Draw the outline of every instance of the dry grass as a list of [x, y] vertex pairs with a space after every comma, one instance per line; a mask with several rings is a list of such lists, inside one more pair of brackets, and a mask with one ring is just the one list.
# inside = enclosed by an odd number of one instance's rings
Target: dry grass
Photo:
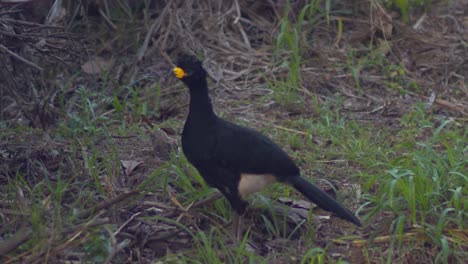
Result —
[[[426, 103], [428, 112], [449, 116], [458, 124], [465, 124], [468, 110], [466, 79], [468, 60], [466, 44], [466, 19], [456, 11], [462, 1], [456, 1], [448, 8], [441, 3], [433, 16], [413, 13], [414, 23], [407, 25], [395, 14], [373, 1], [353, 7], [344, 2], [339, 9], [353, 11], [353, 15], [337, 13], [306, 21], [299, 35], [301, 53], [300, 76], [296, 94], [302, 101], [291, 106], [279, 104], [272, 95], [277, 92], [272, 84], [286, 80], [290, 70], [289, 62], [295, 51], [276, 46], [283, 19], [287, 18], [293, 31], [299, 14], [308, 1], [254, 1], [242, 0], [220, 1], [70, 1], [63, 6], [65, 15], [60, 16], [60, 9], [51, 9], [52, 1], [39, 1], [46, 11], [41, 13], [27, 4], [0, 4], [0, 58], [1, 62], [0, 105], [1, 126], [0, 147], [0, 261], [29, 263], [74, 261], [129, 262], [137, 261], [150, 263], [160, 258], [177, 261], [179, 251], [195, 258], [203, 251], [199, 248], [205, 236], [211, 236], [212, 225], [224, 231], [231, 210], [221, 201], [206, 205], [192, 202], [211, 194], [174, 146], [186, 108], [182, 102], [187, 96], [170, 75], [172, 60], [183, 51], [204, 58], [206, 69], [214, 81], [212, 95], [217, 109], [259, 128], [270, 127], [296, 135], [303, 141], [308, 132], [286, 127], [284, 122], [297, 116], [307, 118], [318, 116], [317, 102], [335, 102], [343, 99], [343, 110], [350, 119], [375, 123], [382, 127], [391, 126], [418, 102]], [[247, 217], [252, 225], [250, 244], [242, 248], [247, 256], [251, 252], [275, 263], [300, 261], [292, 256], [303, 256], [314, 245], [328, 250], [328, 260], [349, 259], [357, 263], [367, 258], [375, 262], [384, 259], [395, 245], [386, 240], [366, 251], [351, 242], [368, 241], [369, 236], [387, 237], [393, 214], [386, 211], [375, 217], [378, 221], [361, 230], [321, 219], [309, 221], [300, 208], [286, 213], [258, 198], [253, 202], [268, 209], [254, 209]], [[262, 227], [265, 221], [274, 221], [271, 210], [284, 217], [279, 224], [286, 232], [299, 231], [306, 235], [287, 237]], [[84, 63], [95, 60], [95, 56], [105, 62], [105, 67], [94, 72], [75, 74]], [[420, 258], [433, 261], [438, 252], [437, 246], [416, 244]], [[213, 248], [226, 249], [220, 256], [225, 262], [233, 259], [223, 240], [227, 237], [217, 233]], [[406, 251], [395, 251], [393, 259], [410, 263], [415, 256]], [[343, 193], [351, 193], [355, 185], [346, 177], [337, 184]], [[80, 115], [87, 129], [73, 131], [74, 115]], [[141, 102], [151, 102], [155, 113], [138, 112]], [[340, 171], [339, 160], [325, 161], [327, 169]], [[132, 102], [120, 114], [115, 99]], [[95, 105], [86, 111], [85, 98]], [[158, 96], [153, 95], [155, 79], [158, 86]], [[316, 142], [325, 148], [328, 143]], [[354, 200], [350, 206], [359, 207]], [[28, 130], [28, 126], [42, 129]], [[351, 237], [340, 241], [333, 239]]]

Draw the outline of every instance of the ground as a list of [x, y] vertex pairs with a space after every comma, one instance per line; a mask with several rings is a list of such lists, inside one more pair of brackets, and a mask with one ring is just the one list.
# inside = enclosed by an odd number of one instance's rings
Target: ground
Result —
[[[67, 262], [146, 263], [389, 263], [462, 263], [467, 261], [466, 200], [467, 113], [468, 21], [465, 1], [435, 2], [427, 8], [412, 8], [408, 18], [395, 6], [372, 1], [355, 5], [344, 3], [323, 4], [295, 2], [229, 1], [232, 5], [218, 5], [216, 1], [159, 1], [146, 3], [91, 1], [84, 7], [75, 3], [64, 7], [65, 16], [56, 15], [56, 27], [44, 26], [46, 14], [62, 14], [51, 9], [51, 1], [39, 1], [37, 9], [27, 5], [0, 4], [2, 67], [0, 141], [0, 259], [3, 263]], [[208, 187], [181, 153], [180, 135], [188, 109], [188, 91], [171, 73], [175, 57], [182, 52], [192, 53], [203, 59], [210, 78], [210, 92], [216, 112], [224, 118], [258, 130], [271, 138], [286, 150], [301, 168], [302, 173], [359, 215], [364, 225], [359, 228], [320, 210], [288, 186], [275, 185], [249, 198], [250, 207], [244, 217], [243, 241], [234, 241], [230, 231], [233, 212], [224, 198], [208, 200], [216, 191]]]

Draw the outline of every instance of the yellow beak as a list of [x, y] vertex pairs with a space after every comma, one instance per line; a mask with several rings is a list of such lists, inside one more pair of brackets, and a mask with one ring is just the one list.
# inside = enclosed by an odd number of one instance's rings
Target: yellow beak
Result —
[[186, 75], [185, 71], [181, 68], [180, 67], [176, 67], [173, 69], [174, 75], [175, 73], [176, 78], [181, 79], [186, 76]]

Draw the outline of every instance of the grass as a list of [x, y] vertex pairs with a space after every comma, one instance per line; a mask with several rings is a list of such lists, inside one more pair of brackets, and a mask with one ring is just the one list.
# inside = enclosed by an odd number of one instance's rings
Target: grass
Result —
[[[0, 141], [15, 144], [30, 141], [23, 162], [0, 184], [1, 202], [7, 204], [10, 211], [0, 211], [0, 239], [10, 238], [23, 228], [31, 227], [25, 242], [0, 259], [13, 262], [51, 261], [77, 258], [84, 261], [98, 262], [148, 259], [161, 262], [196, 263], [270, 263], [279, 261], [301, 263], [345, 263], [355, 255], [362, 261], [392, 263], [404, 259], [406, 254], [420, 250], [431, 253], [430, 260], [439, 263], [461, 263], [466, 257], [466, 234], [467, 136], [466, 127], [451, 118], [437, 114], [423, 104], [412, 106], [392, 124], [355, 118], [344, 106], [345, 99], [336, 94], [332, 100], [313, 100], [314, 115], [302, 114], [264, 123], [260, 130], [286, 149], [301, 168], [304, 176], [313, 179], [322, 186], [339, 187], [337, 199], [348, 205], [355, 204], [365, 227], [359, 231], [348, 226], [334, 226], [337, 220], [316, 220], [321, 213], [314, 210], [305, 218], [291, 224], [288, 206], [279, 204], [280, 198], [303, 199], [287, 186], [275, 185], [249, 199], [255, 213], [246, 217], [254, 222], [239, 244], [230, 243], [227, 225], [233, 217], [232, 209], [224, 198], [202, 207], [187, 209], [195, 202], [214, 193], [178, 150], [172, 153], [169, 161], [156, 165], [149, 163], [144, 165], [150, 170], [122, 177], [122, 160], [150, 157], [148, 134], [162, 127], [180, 131], [183, 120], [174, 117], [157, 124], [155, 128], [145, 128], [141, 116], [157, 116], [163, 98], [160, 84], [139, 87], [134, 83], [126, 85], [114, 83], [108, 75], [95, 86], [83, 84], [76, 92], [72, 100], [61, 98], [61, 109], [64, 115], [57, 127], [49, 131], [50, 142], [43, 138], [42, 131], [23, 127], [12, 127], [0, 121]], [[311, 43], [306, 37], [322, 20], [329, 24], [336, 9], [329, 2], [316, 0], [303, 7], [295, 20], [289, 19], [287, 11], [279, 25], [275, 62], [284, 68], [286, 76], [269, 82], [273, 100], [278, 103], [280, 112], [292, 104], [305, 108], [302, 65], [309, 63], [305, 58], [305, 52]], [[370, 71], [381, 75], [386, 91], [402, 93], [423, 89], [413, 82], [401, 64], [393, 62], [371, 45], [363, 50], [347, 49], [345, 61], [333, 65], [352, 77], [354, 93], [363, 97], [367, 91], [363, 76]], [[139, 196], [112, 205], [83, 217], [82, 212], [114, 198], [128, 189], [139, 190]], [[368, 242], [354, 252], [336, 257], [336, 240], [345, 241], [347, 250], [355, 248], [352, 243], [361, 240]], [[141, 249], [138, 242], [146, 242], [166, 232], [172, 235], [152, 248]], [[408, 9], [408, 1], [393, 1], [400, 9]], [[50, 163], [58, 156], [60, 161], [55, 170]], [[136, 38], [128, 42], [135, 49], [139, 46]], [[125, 141], [138, 137], [139, 144]], [[42, 142], [56, 146], [44, 149]], [[152, 253], [164, 247], [163, 255]], [[281, 59], [281, 54], [288, 54], [288, 59]], [[384, 245], [377, 241], [386, 237]], [[414, 3], [428, 5], [427, 1]]]
[[[344, 118], [338, 113], [334, 114], [326, 110], [320, 113], [319, 120], [301, 119], [286, 122], [283, 126], [305, 132], [307, 136], [287, 132], [272, 135], [295, 150], [293, 154], [300, 163], [302, 168], [308, 170], [308, 165], [320, 160], [343, 160], [347, 164], [342, 170], [352, 169], [359, 175], [354, 175], [363, 185], [365, 194], [361, 199], [365, 201], [359, 211], [367, 213], [363, 219], [372, 219], [382, 212], [394, 212], [394, 220], [391, 224], [392, 246], [398, 244], [397, 248], [389, 251], [387, 257], [382, 260], [391, 263], [395, 254], [402, 250], [404, 231], [407, 226], [417, 227], [426, 240], [439, 249], [434, 261], [446, 263], [455, 259], [460, 260], [464, 257], [462, 246], [463, 240], [459, 237], [448, 239], [447, 235], [454, 230], [466, 230], [465, 195], [463, 186], [467, 184], [466, 167], [466, 130], [454, 121], [426, 113], [425, 106], [420, 105], [406, 114], [400, 120], [401, 127], [396, 135], [382, 127], [358, 122]], [[369, 55], [361, 56], [350, 48], [348, 54], [347, 67], [355, 83], [355, 89], [360, 96], [364, 93], [361, 82], [361, 71], [384, 72], [384, 82], [388, 89], [397, 91], [404, 94], [411, 90], [419, 92], [420, 88], [407, 76], [403, 65], [391, 63], [376, 47], [375, 52], [371, 47]], [[283, 39], [294, 38], [296, 45], [282, 46], [294, 54], [298, 54], [300, 40], [287, 22], [283, 21], [279, 37], [279, 43], [283, 43]], [[331, 142], [331, 146], [325, 149], [309, 139], [312, 135]], [[315, 165], [310, 171], [321, 173], [327, 170]], [[408, 8], [407, 1], [399, 1], [400, 8]], [[290, 74], [297, 75], [295, 67], [290, 67]], [[298, 87], [299, 83], [290, 80], [289, 84]], [[277, 101], [287, 106], [287, 101]], [[279, 86], [287, 87], [283, 83], [279, 81]], [[280, 34], [289, 29], [289, 34]], [[288, 91], [298, 92], [295, 88]], [[273, 86], [274, 92], [279, 91]], [[339, 174], [347, 175], [345, 171]], [[389, 136], [393, 141], [388, 141]]]
[[390, 1], [385, 1], [385, 4], [389, 7], [397, 7], [401, 13], [403, 18], [405, 22], [410, 22], [410, 16], [411, 10], [423, 8], [424, 12], [428, 12], [430, 10], [431, 6], [431, 1], [427, 0], [394, 0]]
[[326, 8], [323, 11], [320, 7], [323, 1], [319, 0], [312, 0], [309, 4], [305, 4], [301, 9], [295, 20], [291, 20], [293, 11], [289, 1], [286, 2], [287, 6], [284, 9], [284, 13], [283, 17], [279, 23], [279, 31], [276, 39], [274, 57], [275, 62], [280, 64], [280, 67], [287, 71], [287, 76], [269, 83], [270, 88], [274, 91], [274, 97], [276, 101], [284, 105], [295, 105], [303, 103], [301, 88], [302, 84], [301, 69], [303, 62], [303, 54], [310, 44], [310, 33], [321, 20], [326, 19], [328, 24], [330, 19], [330, 12], [331, 1], [325, 1]]
[[[425, 114], [422, 105], [402, 118], [403, 127], [398, 133], [393, 142], [389, 142], [390, 133], [370, 124], [364, 126], [354, 121], [340, 120], [340, 116], [329, 114], [321, 115], [322, 121], [299, 120], [288, 123], [288, 127], [304, 131], [312, 131], [322, 140], [330, 139], [331, 146], [324, 149], [307, 140], [302, 141], [303, 147], [293, 154], [300, 153], [296, 158], [302, 161], [301, 167], [307, 171], [308, 166], [315, 165], [309, 170], [321, 172], [327, 171], [327, 166], [322, 167], [313, 161], [340, 159], [352, 166], [344, 166], [339, 174], [346, 175], [351, 168], [356, 179], [363, 184], [363, 205], [359, 211], [366, 212], [364, 219], [371, 223], [377, 214], [383, 211], [393, 212], [395, 216], [391, 231], [396, 242], [402, 243], [404, 226], [419, 226], [430, 243], [442, 249], [435, 259], [447, 261], [449, 255], [461, 257], [460, 247], [462, 240], [452, 242], [452, 247], [448, 246], [446, 234], [455, 229], [464, 230], [466, 215], [465, 210], [466, 202], [463, 187], [467, 185], [466, 166], [466, 131], [449, 120], [435, 118]], [[276, 136], [294, 138], [297, 136], [286, 132]], [[415, 141], [414, 136], [423, 134], [428, 137]], [[389, 253], [388, 261], [392, 262], [392, 254]]]
[[[298, 92], [302, 81], [301, 78], [301, 64], [302, 58], [301, 53], [303, 49], [302, 46], [305, 42], [303, 39], [302, 30], [302, 26], [307, 13], [310, 16], [314, 15], [316, 9], [311, 5], [305, 5], [302, 9], [296, 23], [290, 21], [288, 15], [290, 11], [290, 7], [286, 7], [284, 17], [280, 23], [280, 27], [275, 46], [277, 60], [281, 62], [281, 67], [287, 69], [287, 77], [270, 83], [270, 87], [274, 92], [276, 102], [277, 101], [284, 104], [293, 104], [300, 99]], [[283, 60], [281, 59], [282, 52], [287, 52], [289, 59], [287, 60]]]
[[[402, 247], [411, 247], [411, 242], [403, 241], [407, 226], [416, 227], [432, 245], [440, 249], [435, 260], [443, 262], [462, 257], [462, 240], [449, 234], [455, 230], [466, 230], [466, 193], [462, 186], [466, 186], [466, 130], [450, 120], [427, 113], [422, 105], [409, 112], [401, 118], [399, 131], [395, 133], [378, 124], [366, 123], [350, 119], [338, 108], [323, 103], [319, 117], [313, 119], [300, 117], [287, 120], [278, 124], [307, 134], [297, 134], [267, 126], [263, 130], [277, 142], [289, 148], [289, 152], [298, 163], [307, 177], [335, 179], [352, 179], [362, 186], [359, 211], [366, 225], [373, 225], [382, 212], [393, 214], [390, 230], [385, 235], [392, 235], [392, 252], [384, 260], [389, 263]], [[75, 158], [83, 159], [87, 180], [79, 173], [69, 175], [59, 170], [56, 175], [48, 175], [31, 186], [23, 173], [19, 173], [1, 190], [13, 200], [19, 189], [27, 203], [20, 205], [19, 210], [26, 213], [34, 234], [29, 242], [18, 248], [16, 252], [36, 256], [70, 240], [71, 236], [46, 236], [47, 230], [54, 230], [54, 234], [78, 223], [75, 212], [112, 197], [112, 185], [120, 171], [117, 150], [120, 146], [112, 145], [108, 134], [115, 129], [122, 130], [121, 124], [117, 121], [121, 114], [117, 111], [103, 118], [99, 113], [105, 108], [104, 104], [115, 105], [112, 101], [103, 100], [83, 90], [77, 114], [70, 117], [70, 126], [60, 128], [56, 136], [63, 139], [71, 139]], [[166, 193], [171, 189], [177, 190], [176, 199], [185, 206], [212, 193], [198, 174], [188, 163], [183, 156], [173, 155], [172, 160], [135, 188], [151, 192], [161, 190]], [[247, 241], [233, 247], [226, 247], [224, 228], [214, 226], [206, 231], [193, 233], [194, 251], [177, 254], [176, 258], [183, 263], [251, 262], [256, 263], [268, 262], [270, 257], [264, 258], [246, 251]], [[100, 263], [112, 250], [112, 231], [102, 227], [84, 228], [84, 234], [73, 242], [81, 246], [88, 260]], [[292, 193], [290, 187], [274, 186], [268, 191], [251, 200], [255, 207], [266, 205], [270, 209], [276, 197], [289, 197]], [[227, 224], [233, 213], [225, 200], [219, 200], [207, 209], [199, 211], [215, 221]], [[333, 261], [327, 253], [327, 248], [313, 246], [313, 236], [309, 236], [311, 248], [305, 251], [300, 259], [301, 263], [321, 263]], [[285, 235], [284, 219], [272, 218], [262, 215], [261, 220], [271, 237], [282, 237], [287, 242], [293, 234]], [[95, 145], [98, 138], [112, 146], [104, 149]], [[131, 134], [132, 124], [127, 124], [123, 134]], [[134, 101], [124, 107], [133, 107], [141, 103]], [[311, 138], [318, 138], [320, 143], [314, 142]], [[148, 217], [147, 221], [160, 221]], [[384, 235], [377, 232], [374, 237]], [[168, 260], [176, 256], [168, 255]], [[331, 163], [320, 161], [336, 161]], [[282, 254], [288, 255], [288, 250]]]

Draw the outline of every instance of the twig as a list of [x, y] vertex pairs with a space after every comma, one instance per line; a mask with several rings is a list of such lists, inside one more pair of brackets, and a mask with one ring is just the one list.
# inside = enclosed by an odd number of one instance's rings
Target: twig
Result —
[[[8, 260], [5, 264], [10, 263], [18, 263], [18, 260], [21, 259], [21, 263], [40, 263], [36, 260], [43, 259], [47, 260], [50, 255], [56, 255], [62, 253], [66, 249], [74, 242], [78, 239], [85, 239], [86, 236], [83, 236], [83, 231], [87, 228], [103, 225], [110, 223], [110, 219], [106, 218], [101, 219], [96, 217], [91, 220], [85, 223], [68, 227], [61, 232], [61, 236], [65, 236], [71, 234], [71, 238], [64, 238], [67, 240], [61, 242], [57, 247], [51, 248], [44, 248], [41, 244], [37, 243], [33, 248], [19, 255], [12, 259]], [[47, 237], [47, 234], [53, 233], [52, 229], [46, 229], [44, 234], [40, 238], [46, 240], [46, 243], [50, 243], [54, 241], [51, 237]], [[37, 249], [41, 249], [38, 253]], [[47, 254], [47, 256], [43, 255]], [[46, 263], [49, 261], [45, 261]]]
[[89, 217], [92, 213], [97, 212], [103, 209], [120, 202], [134, 195], [140, 194], [138, 193], [140, 192], [134, 190], [127, 193], [124, 193], [110, 200], [102, 202], [94, 207], [87, 209], [84, 210], [79, 213], [77, 217], [80, 218], [85, 218]]
[[141, 60], [146, 52], [147, 49], [152, 36], [155, 31], [156, 33], [157, 28], [161, 26], [161, 21], [164, 16], [170, 11], [170, 8], [171, 4], [167, 4], [161, 12], [157, 19], [154, 20], [153, 23], [147, 33], [145, 37], [144, 41], [142, 45], [138, 51], [136, 56], [137, 60], [137, 62]]
[[20, 215], [27, 216], [31, 215], [30, 213], [17, 211], [16, 210], [0, 208], [0, 212], [4, 213], [2, 214], [16, 215]]
[[118, 28], [106, 15], [102, 9], [99, 9], [99, 13], [110, 26], [115, 30], [119, 29]]
[[423, 21], [424, 21], [427, 16], [425, 13], [417, 20], [417, 22], [413, 25], [413, 29], [418, 30], [421, 25]]
[[7, 240], [3, 241], [5, 242], [0, 243], [0, 256], [6, 254], [25, 242], [32, 236], [32, 231], [28, 230], [24, 227], [19, 230], [19, 231], [15, 233], [15, 235]]
[[190, 205], [185, 208], [182, 206], [181, 206], [178, 208], [174, 208], [174, 210], [166, 215], [164, 215], [164, 217], [169, 218], [175, 217], [175, 216], [179, 215], [180, 211], [185, 212], [186, 212], [190, 209], [192, 209], [200, 207], [213, 201], [222, 197], [222, 193], [218, 192], [209, 197], [197, 202]]
[[5, 46], [1, 44], [0, 45], [0, 49], [7, 53], [13, 57], [21, 62], [22, 62], [42, 72], [43, 70], [44, 69], [18, 55], [10, 50]]
[[20, 39], [33, 39], [37, 37], [38, 36], [31, 36], [27, 34], [17, 34], [1, 30], [0, 31], [0, 35], [9, 36], [7, 37], [12, 37]]
[[188, 210], [193, 208], [197, 208], [202, 206], [206, 204], [208, 204], [222, 197], [222, 194], [220, 192], [216, 192], [216, 193], [209, 197], [199, 201], [193, 204], [186, 209]]
[[[32, 229], [29, 229], [23, 226], [19, 231], [15, 233], [12, 237], [5, 241], [0, 244], [0, 256], [8, 253], [15, 249], [27, 241], [32, 237], [33, 233]], [[109, 223], [108, 217], [103, 219], [94, 219], [87, 223], [75, 226], [67, 227], [63, 232], [63, 234], [67, 234], [75, 232], [81, 228], [85, 227], [89, 227], [101, 225]], [[52, 231], [46, 229], [46, 233], [45, 231], [44, 234], [48, 234]], [[14, 262], [13, 258], [10, 262]]]
[[[458, 105], [450, 102], [446, 100], [436, 98], [434, 101], [437, 104], [445, 107], [453, 111], [458, 112], [464, 115], [464, 116], [468, 115], [468, 113], [464, 111], [467, 107], [464, 105]], [[409, 94], [428, 100], [430, 99], [430, 97], [423, 95], [418, 94], [413, 92], [408, 92]]]
[[239, 24], [239, 20], [241, 16], [240, 6], [238, 2], [238, 0], [234, 0], [234, 3], [237, 15], [235, 20], [234, 23], [238, 28], [242, 36], [244, 42], [246, 46], [250, 49], [251, 49], [251, 45], [247, 35], [244, 30], [241, 24], [240, 22]]
[[334, 163], [343, 162], [347, 162], [350, 160], [339, 159], [337, 160], [316, 160], [312, 162], [319, 163]]
[[115, 236], [120, 233], [123, 228], [136, 217], [142, 213], [143, 212], [139, 212], [134, 214], [131, 217], [121, 225], [113, 234]]
[[44, 28], [49, 28], [62, 29], [63, 27], [61, 26], [45, 25], [38, 23], [25, 21], [21, 20], [6, 18], [2, 18], [2, 22], [8, 22], [14, 24], [30, 26], [34, 26]]
[[[394, 239], [400, 239], [399, 236], [395, 235], [390, 235], [392, 236], [381, 236], [376, 238], [372, 240], [360, 240], [362, 239], [351, 241], [351, 244], [354, 246], [361, 247], [370, 244], [370, 243], [375, 244], [387, 243]], [[427, 237], [420, 233], [416, 232], [409, 232], [411, 233], [406, 233], [402, 235], [401, 240], [404, 241], [408, 241], [416, 239], [420, 240], [427, 238]], [[332, 241], [336, 244], [349, 244], [345, 241], [340, 239], [337, 239]]]
[[274, 125], [272, 124], [273, 127], [279, 129], [294, 133], [302, 135], [307, 135], [305, 136], [309, 135], [308, 133], [301, 131], [288, 128], [277, 125]]

